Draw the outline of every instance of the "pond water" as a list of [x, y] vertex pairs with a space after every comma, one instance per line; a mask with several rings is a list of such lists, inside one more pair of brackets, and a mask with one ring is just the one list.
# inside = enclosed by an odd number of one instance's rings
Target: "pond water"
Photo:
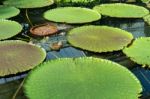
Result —
[[[142, 68], [138, 65], [134, 63], [128, 58], [120, 51], [118, 51], [111, 53], [105, 53], [97, 54], [99, 53], [94, 53], [71, 47], [72, 46], [67, 43], [65, 35], [54, 35], [45, 40], [46, 39], [34, 37], [30, 38], [31, 36], [29, 33], [29, 29], [30, 25], [29, 25], [25, 16], [24, 9], [17, 18], [13, 18], [13, 20], [15, 20], [23, 24], [24, 29], [21, 34], [20, 34], [12, 38], [15, 39], [19, 39], [27, 41], [31, 41], [36, 44], [40, 45], [45, 49], [47, 50], [47, 56], [46, 60], [54, 59], [60, 57], [72, 57], [88, 56], [99, 57], [111, 60], [116, 62], [127, 67], [128, 68], [138, 77], [141, 82], [143, 86], [143, 99], [150, 99], [150, 72], [148, 69], [144, 69]], [[144, 19], [121, 19], [106, 17], [104, 17], [101, 21], [91, 23], [94, 25], [106, 25], [120, 28], [126, 30], [130, 32], [134, 35], [134, 38], [141, 37], [146, 37], [150, 36], [150, 26], [147, 25], [143, 20]], [[1, 78], [0, 81], [0, 90], [3, 90], [4, 91], [0, 91], [0, 99], [9, 99], [16, 90], [22, 79], [20, 79], [26, 76], [26, 73], [21, 73], [23, 74], [14, 75], [9, 77]], [[29, 13], [30, 18], [34, 24], [38, 24], [46, 22], [48, 22], [47, 20], [43, 19], [41, 13], [42, 13], [50, 8], [43, 8], [41, 9], [31, 9], [28, 11]], [[47, 44], [49, 44], [53, 42], [57, 42], [59, 41], [63, 41], [64, 46], [63, 46], [62, 50], [56, 51], [52, 51], [49, 49]], [[64, 29], [60, 32], [65, 33], [69, 29], [73, 27], [79, 26], [81, 25], [69, 25], [57, 23], [55, 23], [59, 28]], [[26, 99], [26, 98], [21, 90], [17, 96], [17, 99]], [[15, 79], [19, 79], [21, 80], [13, 81]], [[70, 47], [68, 51], [68, 49], [65, 49], [69, 47]], [[68, 52], [71, 50], [73, 52]], [[51, 55], [54, 53], [55, 53], [55, 55]], [[12, 77], [16, 77], [12, 79], [11, 80]], [[2, 89], [7, 89], [5, 90]]]

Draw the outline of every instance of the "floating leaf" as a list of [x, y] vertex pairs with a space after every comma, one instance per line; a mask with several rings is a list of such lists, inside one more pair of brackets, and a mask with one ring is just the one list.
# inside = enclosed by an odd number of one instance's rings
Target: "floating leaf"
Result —
[[84, 26], [76, 28], [75, 28], [70, 31], [68, 35], [68, 41], [74, 46], [87, 50], [97, 52], [106, 52], [111, 51], [118, 50], [122, 49], [130, 43], [133, 38], [132, 34], [126, 31], [122, 30], [118, 28], [116, 28], [105, 26]]
[[148, 3], [150, 0], [140, 0], [144, 3]]
[[100, 19], [101, 17], [101, 15], [97, 12], [93, 10], [87, 8], [73, 7], [62, 7], [60, 8], [52, 9], [47, 11], [44, 13], [44, 17], [48, 20], [58, 22], [73, 23], [85, 23], [95, 21]]
[[112, 17], [125, 18], [139, 18], [143, 17], [148, 14], [149, 14], [149, 10], [146, 9], [146, 8], [139, 6], [128, 4], [118, 3], [115, 3], [111, 4], [102, 4], [94, 7], [93, 9], [99, 12], [100, 14]]
[[20, 32], [21, 32], [22, 28], [22, 26], [18, 23], [14, 21], [6, 20], [0, 20], [0, 40], [7, 39], [16, 35]]
[[146, 65], [150, 66], [150, 49], [149, 51], [150, 47], [150, 37], [144, 37], [136, 39], [130, 47], [126, 47], [123, 51], [127, 56], [131, 58], [131, 60], [132, 60], [137, 63], [139, 64]]
[[147, 15], [143, 17], [144, 21], [148, 23], [149, 26], [150, 24], [150, 14], [148, 15]]
[[46, 55], [45, 51], [40, 48], [40, 47], [26, 43], [26, 42], [14, 40], [15, 41], [10, 40], [8, 41], [0, 41], [0, 76], [11, 75], [9, 74], [14, 74], [28, 70], [33, 68], [39, 64], [44, 60]]
[[68, 3], [87, 3], [95, 1], [93, 0], [55, 0], [56, 2], [65, 3], [65, 2]]
[[40, 99], [41, 97], [44, 99], [138, 99], [139, 94], [142, 90], [140, 83], [138, 80], [129, 70], [122, 66], [116, 63], [106, 60], [95, 58], [89, 58], [85, 57], [87, 58], [80, 58], [74, 59], [70, 58], [66, 59], [59, 59], [47, 62], [38, 67], [31, 72], [27, 79], [24, 88], [25, 86], [25, 92], [28, 98], [31, 99]]
[[34, 26], [30, 29], [30, 32], [34, 35], [41, 36], [45, 36], [55, 34], [59, 31], [58, 30], [57, 26], [54, 25], [49, 23], [45, 23], [47, 24], [42, 24]]
[[35, 0], [37, 1], [33, 0], [6, 0], [2, 3], [5, 5], [10, 6], [14, 6], [18, 8], [36, 8], [41, 7], [48, 6], [52, 4], [53, 4], [53, 0]]
[[0, 19], [3, 19], [10, 18], [19, 14], [20, 12], [20, 10], [14, 7], [9, 7], [11, 6], [7, 7], [9, 6], [4, 6], [0, 5]]

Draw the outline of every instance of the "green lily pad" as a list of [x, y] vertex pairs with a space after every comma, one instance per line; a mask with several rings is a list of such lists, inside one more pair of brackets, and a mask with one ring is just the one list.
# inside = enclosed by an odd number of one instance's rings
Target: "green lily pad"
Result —
[[44, 18], [46, 18], [48, 20], [58, 22], [73, 23], [85, 23], [95, 21], [100, 19], [101, 17], [101, 15], [97, 12], [93, 10], [87, 8], [73, 7], [62, 7], [60, 8], [52, 9], [45, 12], [44, 14]]
[[105, 26], [83, 26], [81, 27], [75, 28], [71, 30], [68, 34], [68, 41], [74, 46], [87, 50], [95, 52], [108, 52], [120, 50], [122, 49], [130, 43], [133, 38], [132, 34], [126, 31], [122, 30], [118, 28], [116, 28]]
[[135, 40], [131, 46], [125, 48], [123, 51], [129, 58], [130, 56], [130, 59], [139, 64], [146, 65], [148, 65], [150, 68], [150, 50], [149, 52], [150, 46], [150, 37], [141, 37], [143, 38], [139, 38]]
[[150, 14], [143, 17], [143, 18], [145, 22], [149, 25], [150, 25]]
[[0, 5], [0, 19], [4, 19], [13, 17], [19, 14], [20, 12], [20, 10], [14, 7], [9, 7], [11, 6], [7, 7], [9, 6], [4, 6]]
[[48, 6], [54, 3], [54, 1], [52, 0], [35, 0], [37, 1], [33, 0], [6, 0], [2, 3], [5, 5], [10, 6], [14, 6], [18, 8], [37, 8], [41, 7]]
[[55, 0], [55, 2], [66, 3], [64, 2], [69, 3], [87, 3], [95, 1], [93, 0]]
[[7, 40], [9, 41], [5, 40], [7, 41], [0, 41], [0, 76], [10, 75], [11, 74], [15, 74], [17, 73], [26, 71], [33, 68], [39, 64], [45, 59], [46, 55], [45, 51], [39, 47], [34, 45], [29, 44], [25, 42], [16, 40], [12, 41], [14, 40]]
[[149, 10], [146, 9], [146, 8], [139, 6], [128, 4], [118, 3], [114, 3], [112, 4], [102, 4], [94, 7], [93, 9], [99, 12], [100, 14], [112, 17], [125, 18], [141, 18], [148, 14], [149, 14]]
[[26, 96], [30, 99], [41, 99], [41, 97], [44, 99], [138, 99], [142, 90], [140, 83], [136, 77], [126, 68], [116, 63], [106, 60], [95, 58], [90, 58], [84, 57], [86, 58], [80, 58], [74, 59], [70, 58], [66, 59], [59, 59], [51, 61], [46, 62], [40, 66], [34, 69], [29, 75], [24, 85], [25, 91]]
[[0, 40], [7, 39], [12, 37], [16, 35], [20, 32], [21, 32], [22, 28], [22, 26], [18, 23], [14, 21], [6, 20], [0, 20]]

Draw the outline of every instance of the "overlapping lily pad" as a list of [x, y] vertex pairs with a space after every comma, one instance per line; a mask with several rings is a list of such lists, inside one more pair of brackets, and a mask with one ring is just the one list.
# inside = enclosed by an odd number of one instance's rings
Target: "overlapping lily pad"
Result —
[[26, 43], [27, 42], [20, 41], [14, 40], [16, 41], [9, 40], [7, 41], [0, 41], [0, 76], [3, 76], [7, 75], [14, 74], [28, 70], [33, 68], [42, 62], [45, 58], [46, 54], [44, 50], [37, 46]]
[[150, 47], [150, 37], [141, 37], [143, 38], [139, 38], [134, 41], [132, 45], [124, 49], [123, 51], [129, 58], [130, 56], [130, 59], [139, 64], [146, 65], [148, 65], [150, 68], [150, 49], [149, 51]]
[[4, 19], [0, 20], [0, 40], [7, 39], [12, 37], [16, 35], [20, 32], [21, 32], [22, 28], [22, 27], [18, 22], [7, 20], [2, 20]]
[[145, 22], [149, 25], [150, 25], [150, 14], [148, 15], [147, 15], [144, 17], [143, 18]]
[[52, 9], [47, 11], [44, 13], [44, 17], [48, 20], [56, 22], [72, 23], [85, 23], [95, 21], [100, 19], [101, 17], [101, 15], [97, 12], [93, 10], [87, 8], [73, 7], [62, 7], [60, 8]]
[[87, 50], [95, 52], [107, 52], [119, 50], [123, 49], [126, 46], [130, 43], [133, 38], [132, 34], [126, 31], [122, 30], [118, 28], [116, 28], [105, 26], [84, 26], [76, 28], [75, 28], [70, 31], [68, 35], [68, 41], [74, 46]]
[[6, 0], [2, 3], [5, 5], [10, 6], [14, 6], [18, 8], [37, 8], [41, 7], [48, 6], [54, 3], [54, 1], [52, 0], [35, 0], [37, 1], [33, 0]]
[[146, 9], [146, 8], [139, 6], [128, 4], [118, 3], [114, 3], [112, 4], [102, 4], [94, 7], [93, 9], [99, 12], [100, 14], [112, 17], [125, 18], [141, 18], [148, 14], [149, 14], [149, 10]]
[[29, 75], [27, 79], [24, 87], [26, 96], [30, 99], [39, 99], [40, 96], [44, 99], [138, 99], [142, 90], [142, 88], [139, 81], [138, 80], [129, 70], [122, 66], [116, 63], [106, 60], [94, 58], [80, 58], [74, 59], [70, 58], [66, 59], [62, 58], [64, 59], [59, 59], [51, 61], [48, 61], [32, 71]]
[[4, 6], [0, 5], [0, 19], [3, 19], [10, 18], [19, 14], [20, 12], [20, 10], [14, 7], [8, 6]]

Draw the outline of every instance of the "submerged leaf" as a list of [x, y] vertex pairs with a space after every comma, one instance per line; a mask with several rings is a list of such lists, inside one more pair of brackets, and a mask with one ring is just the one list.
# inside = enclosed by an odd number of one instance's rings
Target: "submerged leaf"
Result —
[[14, 74], [28, 70], [33, 68], [42, 62], [45, 58], [46, 54], [44, 50], [37, 46], [26, 43], [26, 42], [13, 40], [10, 40], [6, 41], [0, 41], [0, 76], [11, 75], [9, 74]]
[[19, 14], [20, 12], [20, 10], [14, 7], [6, 6], [4, 6], [0, 5], [0, 19], [3, 19], [10, 18]]
[[143, 17], [148, 14], [149, 14], [149, 10], [146, 9], [146, 8], [139, 6], [128, 4], [118, 3], [115, 3], [111, 4], [102, 4], [94, 7], [93, 9], [99, 12], [100, 14], [112, 17], [125, 18], [139, 18]]
[[68, 41], [74, 46], [87, 50], [97, 52], [106, 52], [111, 51], [118, 50], [122, 49], [130, 43], [133, 38], [132, 34], [126, 31], [122, 30], [118, 28], [116, 28], [105, 26], [84, 26], [76, 28], [75, 28], [70, 31], [68, 35]]
[[136, 77], [126, 68], [116, 63], [106, 60], [95, 58], [90, 58], [84, 57], [86, 58], [80, 58], [74, 59], [70, 58], [66, 59], [59, 59], [51, 61], [49, 61], [34, 69], [29, 75], [24, 86], [26, 95], [30, 99], [41, 99], [41, 97], [44, 99], [138, 99], [139, 94], [142, 90], [140, 83]]
[[0, 40], [7, 39], [16, 35], [20, 32], [21, 32], [22, 28], [22, 26], [18, 23], [14, 21], [6, 20], [0, 20]]
[[137, 63], [140, 64], [144, 65], [148, 65], [150, 68], [150, 37], [144, 37], [136, 39], [130, 47], [126, 47], [123, 51], [127, 56], [131, 58], [131, 60], [132, 60]]
[[44, 17], [48, 20], [58, 22], [73, 23], [85, 23], [95, 21], [100, 19], [101, 17], [101, 15], [97, 12], [93, 10], [87, 8], [73, 7], [62, 7], [60, 8], [52, 9], [47, 11], [44, 13]]
[[6, 0], [2, 3], [5, 5], [10, 6], [14, 6], [18, 8], [36, 8], [41, 7], [48, 6], [54, 3], [54, 1], [52, 0], [35, 0], [37, 1], [33, 0]]

